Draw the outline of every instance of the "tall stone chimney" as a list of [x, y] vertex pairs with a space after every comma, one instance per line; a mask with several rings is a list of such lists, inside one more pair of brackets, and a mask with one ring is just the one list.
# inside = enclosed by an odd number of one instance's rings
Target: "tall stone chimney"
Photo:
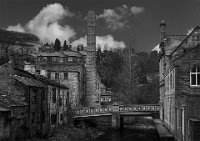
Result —
[[89, 10], [87, 19], [88, 17], [87, 38], [87, 48], [86, 53], [87, 51], [86, 58], [86, 105], [89, 107], [94, 107], [98, 106], [97, 99], [98, 101], [98, 98], [96, 88], [96, 80], [97, 76], [96, 63], [96, 30], [95, 32], [96, 24], [96, 15], [94, 10]]

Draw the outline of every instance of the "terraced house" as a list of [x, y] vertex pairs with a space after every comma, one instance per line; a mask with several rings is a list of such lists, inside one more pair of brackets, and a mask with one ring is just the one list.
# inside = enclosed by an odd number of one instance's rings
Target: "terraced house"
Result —
[[4, 94], [0, 94], [0, 112], [4, 114], [0, 114], [0, 121], [2, 121], [0, 127], [0, 138], [7, 138], [15, 140], [21, 140], [22, 138], [26, 138], [34, 136], [44, 136], [49, 134], [50, 132], [61, 124], [67, 121], [67, 113], [69, 102], [69, 94], [68, 87], [57, 82], [46, 78], [44, 76], [32, 74], [28, 72], [15, 67], [15, 63], [11, 60], [10, 62], [5, 64], [0, 67], [0, 92]]
[[198, 25], [189, 35], [171, 35], [166, 33], [166, 25], [163, 20], [160, 26], [160, 37], [161, 41], [160, 46], [160, 54], [159, 67], [160, 73], [160, 104], [161, 106], [160, 117], [165, 123], [174, 135], [177, 141], [196, 141], [200, 139], [200, 133], [199, 135], [200, 127], [200, 43], [200, 28]]

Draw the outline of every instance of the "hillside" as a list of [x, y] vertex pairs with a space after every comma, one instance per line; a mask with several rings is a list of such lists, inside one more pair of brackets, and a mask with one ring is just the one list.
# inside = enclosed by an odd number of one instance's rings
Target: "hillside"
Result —
[[35, 44], [39, 42], [39, 38], [36, 36], [32, 34], [26, 33], [17, 32], [4, 30], [5, 29], [0, 29], [0, 42], [1, 44], [14, 45], [31, 45]]
[[4, 30], [5, 29], [0, 29], [0, 65], [4, 64], [4, 63], [8, 62], [9, 58], [10, 54], [11, 55], [16, 59], [23, 54], [36, 54], [41, 46], [42, 45], [38, 37], [32, 34], [26, 33], [17, 32]]

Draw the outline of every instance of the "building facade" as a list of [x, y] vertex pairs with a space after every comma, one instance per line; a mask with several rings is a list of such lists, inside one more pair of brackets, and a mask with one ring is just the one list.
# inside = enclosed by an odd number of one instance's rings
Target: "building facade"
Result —
[[76, 51], [63, 51], [57, 52], [53, 51], [55, 52], [40, 52], [37, 57], [36, 70], [39, 74], [43, 75], [49, 79], [54, 80], [68, 87], [69, 87], [69, 96], [70, 102], [72, 107], [76, 107], [80, 105], [82, 105], [85, 103], [81, 103], [83, 98], [85, 94], [85, 83], [84, 74], [85, 76], [84, 60], [83, 56], [78, 52]]
[[200, 28], [197, 26], [190, 34], [186, 35], [171, 35], [166, 33], [166, 25], [163, 21], [160, 25], [160, 41], [161, 39], [160, 48], [159, 71], [160, 75], [160, 106], [161, 104], [160, 113], [160, 118], [164, 121], [166, 125], [171, 131], [174, 135], [177, 141], [196, 141], [200, 139], [199, 130], [200, 132], [200, 84], [200, 75], [199, 71], [200, 63]]
[[[47, 135], [62, 123], [67, 122], [67, 114], [69, 99], [69, 94], [68, 87], [57, 82], [46, 78], [44, 76], [32, 74], [26, 71], [16, 68], [12, 60], [10, 62], [0, 67], [0, 84], [1, 82], [0, 90], [5, 91], [6, 95], [11, 98], [10, 100], [20, 101], [27, 105], [27, 110], [20, 114], [23, 120], [23, 129], [26, 129], [23, 134], [27, 137], [38, 136], [43, 136]], [[14, 119], [19, 117], [12, 113], [16, 113], [16, 111], [12, 112], [12, 110], [10, 110], [12, 115], [8, 117], [8, 121], [10, 117]], [[9, 138], [13, 137], [13, 141], [18, 139], [11, 134], [10, 134]], [[6, 102], [0, 100], [0, 105]]]

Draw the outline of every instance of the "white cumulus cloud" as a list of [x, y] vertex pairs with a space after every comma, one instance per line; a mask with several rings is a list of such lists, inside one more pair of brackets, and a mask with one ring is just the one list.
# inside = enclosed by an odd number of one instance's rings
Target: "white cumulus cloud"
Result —
[[[64, 19], [66, 17], [71, 17], [75, 14], [71, 13], [68, 8], [64, 8], [61, 4], [57, 3], [53, 3], [55, 4], [50, 4], [45, 7], [31, 20], [26, 24], [24, 28], [21, 28], [23, 32], [23, 30], [30, 33], [37, 35], [40, 39], [41, 41], [46, 42], [54, 42], [56, 38], [59, 38], [62, 43], [63, 43], [64, 40], [70, 41], [68, 40], [75, 36], [76, 32], [68, 25], [65, 25], [63, 26], [59, 24], [59, 21]], [[10, 26], [6, 29], [12, 29], [14, 30], [18, 28], [11, 28]], [[18, 25], [20, 25], [20, 24], [17, 25], [12, 27], [23, 27]]]
[[11, 31], [24, 32], [25, 32], [24, 28], [21, 24], [17, 23], [19, 24], [12, 26], [12, 25], [7, 27], [7, 30]]
[[133, 14], [136, 15], [137, 15], [144, 12], [145, 9], [142, 7], [140, 7], [132, 6], [130, 9]]
[[140, 13], [144, 12], [144, 8], [142, 7], [131, 6], [133, 7], [129, 8], [127, 5], [123, 4], [122, 6], [117, 7], [113, 9], [104, 9], [104, 12], [96, 17], [99, 19], [104, 19], [106, 24], [107, 24], [107, 28], [113, 30], [118, 30], [123, 29], [129, 27], [128, 22], [128, 17], [133, 16], [131, 15], [136, 15]]
[[160, 52], [159, 44], [158, 44], [151, 50], [154, 51]]
[[[102, 50], [106, 49], [104, 48], [110, 49], [123, 48], [125, 47], [125, 43], [122, 41], [116, 41], [112, 35], [106, 35], [104, 36], [97, 36], [96, 39], [96, 45], [100, 45]], [[82, 44], [85, 46], [87, 46], [87, 37], [85, 36], [83, 37], [79, 38], [81, 39], [76, 40], [70, 44], [74, 45], [72, 46], [76, 46]]]

